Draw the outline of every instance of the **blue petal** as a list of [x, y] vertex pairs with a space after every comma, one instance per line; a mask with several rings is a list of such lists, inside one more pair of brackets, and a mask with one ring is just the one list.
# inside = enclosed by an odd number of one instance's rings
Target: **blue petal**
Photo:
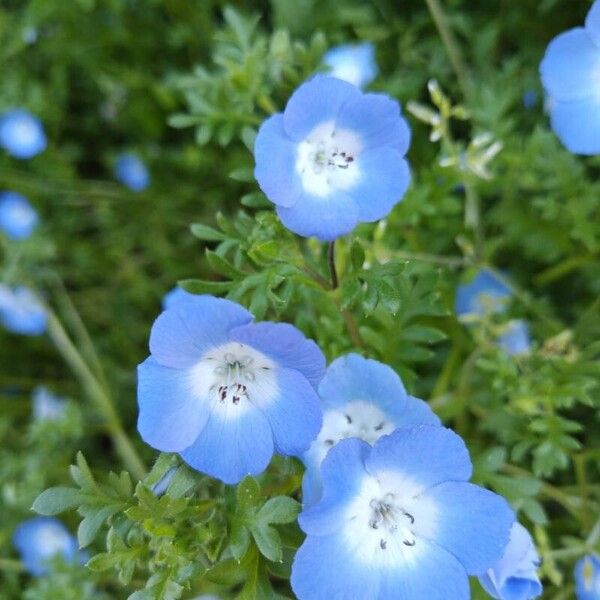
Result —
[[467, 449], [462, 439], [450, 429], [426, 425], [398, 429], [393, 433], [378, 440], [366, 462], [367, 470], [374, 475], [383, 472], [398, 472], [405, 476], [409, 477], [425, 489], [448, 480], [459, 481], [467, 481], [472, 473], [472, 466]]
[[8, 237], [12, 239], [21, 240], [29, 237], [36, 227], [38, 223], [38, 216], [36, 212], [25, 197], [20, 194], [13, 192], [4, 192], [0, 194], [0, 230], [4, 231]]
[[501, 335], [498, 340], [499, 345], [510, 355], [520, 355], [528, 353], [531, 346], [531, 342], [527, 324], [525, 321], [521, 320], [510, 321], [506, 326], [506, 330]]
[[347, 194], [338, 191], [325, 198], [319, 198], [304, 194], [300, 197], [294, 206], [289, 208], [278, 206], [277, 213], [283, 224], [292, 231], [305, 237], [314, 236], [324, 241], [331, 241], [352, 231], [358, 222], [358, 208], [353, 198]]
[[20, 159], [28, 159], [33, 157], [41, 152], [46, 148], [47, 140], [40, 120], [27, 111], [20, 109], [15, 109], [4, 113], [0, 119], [0, 146], [4, 147], [9, 154], [14, 157]]
[[598, 600], [598, 590], [600, 590], [600, 558], [595, 555], [587, 555], [580, 559], [575, 566], [575, 579], [577, 596], [578, 600]]
[[235, 328], [230, 333], [230, 339], [250, 346], [274, 360], [281, 367], [298, 370], [316, 388], [325, 373], [325, 358], [321, 350], [315, 342], [305, 337], [302, 332], [292, 325], [284, 323], [261, 322]]
[[116, 179], [131, 190], [137, 192], [143, 191], [150, 184], [150, 176], [147, 168], [143, 161], [136, 155], [127, 153], [120, 155], [116, 162], [114, 171]]
[[323, 56], [323, 63], [330, 68], [329, 75], [348, 82], [359, 87], [365, 86], [372, 82], [375, 78], [378, 72], [378, 67], [375, 58], [375, 51], [374, 46], [370, 43], [364, 43], [360, 44], [344, 44], [331, 49]]
[[434, 544], [419, 539], [420, 550], [417, 555], [383, 572], [378, 600], [395, 600], [399, 599], [422, 600], [470, 600], [470, 590], [468, 578], [464, 568], [452, 554]]
[[358, 159], [358, 166], [361, 176], [356, 185], [351, 191], [352, 195], [356, 202], [360, 221], [371, 222], [386, 217], [392, 209], [403, 197], [410, 183], [411, 177], [408, 164], [395, 149], [383, 147], [364, 152]]
[[228, 484], [235, 484], [248, 475], [258, 475], [267, 468], [273, 453], [273, 435], [267, 419], [260, 410], [251, 405], [244, 408], [244, 412], [240, 414], [239, 407], [227, 402], [217, 410], [213, 410], [207, 423], [198, 438], [191, 446], [180, 453], [183, 459], [193, 468], [219, 479]]
[[[292, 565], [291, 586], [298, 600], [332, 600], [336, 599], [369, 600], [378, 600], [383, 597], [379, 595], [379, 571], [363, 566], [358, 562], [341, 534], [322, 536], [308, 536], [297, 552]], [[418, 600], [410, 596], [411, 600]]]
[[316, 504], [304, 509], [298, 517], [299, 524], [303, 531], [311, 535], [321, 536], [330, 534], [342, 527], [344, 518], [343, 509], [356, 495], [367, 473], [365, 469], [365, 462], [371, 450], [370, 446], [365, 442], [356, 438], [350, 438], [341, 441], [329, 451], [321, 466], [321, 476], [323, 483], [323, 494], [320, 501]]
[[586, 32], [590, 37], [595, 44], [600, 47], [600, 2], [596, 1], [592, 6], [588, 13], [586, 17], [585, 24], [585, 28]]
[[276, 377], [280, 395], [268, 405], [259, 407], [271, 425], [276, 451], [284, 455], [299, 455], [306, 451], [319, 432], [322, 422], [322, 413], [320, 403], [316, 393], [306, 378], [299, 372], [293, 369], [278, 369]]
[[349, 130], [358, 134], [364, 151], [370, 150], [384, 146], [392, 148], [398, 152], [402, 158], [409, 149], [411, 134], [407, 123], [401, 115], [400, 104], [385, 94], [362, 94], [344, 103], [336, 120], [336, 128]]
[[[493, 312], [502, 312], [506, 307], [506, 300], [511, 296], [511, 290], [492, 272], [487, 269], [481, 269], [469, 283], [459, 286], [456, 295], [455, 308], [457, 316], [470, 315], [478, 315], [483, 316], [488, 308], [488, 301], [491, 301], [491, 303], [496, 310]], [[485, 300], [481, 298], [485, 296]]]
[[306, 508], [316, 503], [322, 496], [322, 484], [320, 470], [320, 466], [316, 460], [307, 459], [306, 454], [302, 459], [306, 468], [302, 482], [302, 502]]
[[255, 141], [254, 152], [256, 165], [254, 173], [261, 189], [272, 203], [283, 206], [293, 206], [302, 193], [302, 185], [296, 171], [296, 157], [297, 143], [292, 141], [287, 135], [283, 127], [283, 114], [276, 114], [265, 121], [261, 126]]
[[46, 331], [48, 316], [44, 306], [36, 295], [29, 289], [23, 286], [19, 286], [13, 289], [0, 284], [0, 323], [8, 330], [14, 333], [25, 335], [41, 335]]
[[547, 49], [540, 66], [540, 71], [544, 87], [554, 101], [569, 101], [586, 98], [595, 95], [597, 84], [597, 74], [600, 69], [600, 50], [591, 40], [583, 28], [575, 28], [561, 34], [552, 40]]
[[288, 102], [284, 114], [284, 128], [290, 138], [295, 141], [302, 141], [318, 125], [328, 121], [335, 120], [342, 106], [346, 102], [360, 97], [361, 93], [358, 88], [337, 78], [318, 75], [303, 84], [293, 93]]
[[254, 318], [247, 310], [235, 303], [227, 300], [204, 295], [176, 305], [163, 312], [153, 324], [150, 337], [150, 350], [154, 358], [164, 366], [179, 368], [189, 367], [196, 363], [205, 352], [227, 342], [230, 329], [248, 323]]
[[513, 511], [502, 497], [478, 486], [466, 482], [448, 481], [426, 491], [422, 496], [435, 502], [437, 514], [436, 523], [432, 528], [432, 541], [453, 554], [461, 563], [470, 575], [481, 575], [501, 558], [509, 540], [510, 531], [515, 519]]
[[596, 95], [578, 101], [564, 102], [553, 101], [551, 107], [551, 126], [565, 147], [572, 153], [586, 155], [600, 154], [600, 97]]
[[138, 366], [138, 381], [137, 396], [139, 408], [138, 430], [145, 442], [157, 449], [167, 452], [178, 452], [190, 446], [196, 439], [207, 422], [211, 408], [209, 399], [196, 396], [189, 371], [162, 366], [152, 356]]
[[179, 287], [175, 287], [164, 295], [162, 302], [162, 306], [164, 310], [174, 307], [178, 303], [182, 301], [194, 300], [198, 296], [189, 292]]
[[396, 425], [423, 424], [438, 425], [439, 420], [425, 402], [408, 395], [400, 378], [395, 371], [387, 365], [371, 359], [367, 359], [357, 354], [350, 353], [335, 360], [330, 364], [319, 387], [319, 395], [325, 408], [341, 408], [350, 402], [358, 400], [368, 401], [380, 408], [392, 419]]

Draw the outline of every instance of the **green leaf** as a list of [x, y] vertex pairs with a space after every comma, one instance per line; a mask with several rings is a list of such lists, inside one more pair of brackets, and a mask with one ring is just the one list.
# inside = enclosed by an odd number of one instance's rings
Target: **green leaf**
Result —
[[253, 537], [260, 552], [268, 559], [275, 562], [278, 562], [282, 560], [282, 547], [280, 535], [275, 528], [265, 523], [258, 522], [251, 524], [250, 529]]
[[234, 170], [229, 173], [229, 177], [234, 180], [242, 182], [250, 182], [254, 181], [254, 173], [252, 167], [242, 167]]
[[183, 113], [174, 114], [169, 116], [167, 121], [170, 126], [174, 128], [185, 128], [197, 125], [202, 122], [202, 117], [195, 115], [185, 114]]
[[230, 281], [208, 281], [196, 279], [186, 279], [178, 282], [179, 287], [193, 294], [220, 294], [229, 291], [234, 283]]
[[243, 272], [236, 268], [224, 258], [218, 254], [212, 251], [207, 249], [205, 254], [210, 267], [216, 272], [222, 275], [224, 275], [234, 280], [238, 279], [244, 276]]
[[250, 534], [248, 530], [237, 518], [232, 524], [229, 542], [229, 547], [233, 556], [237, 561], [241, 560], [248, 550], [250, 543]]
[[122, 560], [122, 556], [117, 553], [113, 554], [109, 553], [101, 553], [94, 556], [88, 561], [86, 565], [90, 570], [99, 572], [107, 570], [112, 568], [116, 566]]
[[46, 490], [39, 495], [34, 502], [32, 509], [36, 512], [43, 515], [56, 515], [81, 504], [82, 500], [81, 492], [78, 489], [70, 487], [58, 486]]
[[191, 233], [196, 237], [202, 240], [207, 241], [223, 241], [228, 237], [223, 233], [213, 228], [203, 224], [199, 223], [195, 223], [190, 226]]
[[262, 498], [259, 484], [253, 477], [247, 476], [239, 483], [236, 489], [236, 495], [239, 512], [245, 513], [259, 504]]
[[293, 522], [296, 518], [301, 508], [300, 503], [290, 497], [282, 496], [278, 496], [270, 499], [261, 507], [257, 514], [258, 519], [267, 523], [272, 523], [281, 524]]
[[122, 506], [107, 506], [99, 510], [95, 510], [84, 517], [79, 526], [77, 534], [80, 547], [86, 547], [94, 540], [101, 527], [107, 519], [121, 510]]

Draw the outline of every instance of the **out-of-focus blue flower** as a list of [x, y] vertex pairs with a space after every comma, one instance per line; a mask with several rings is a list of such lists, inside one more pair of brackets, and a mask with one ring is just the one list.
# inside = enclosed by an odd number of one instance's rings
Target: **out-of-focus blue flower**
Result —
[[4, 113], [0, 118], [0, 145], [12, 156], [19, 159], [29, 159], [40, 153], [46, 148], [47, 140], [40, 120], [29, 112], [22, 109], [13, 109]]
[[378, 71], [377, 62], [376, 64], [374, 46], [370, 43], [361, 43], [357, 44], [347, 44], [338, 46], [333, 48], [326, 53], [323, 58], [323, 62], [330, 70], [328, 74], [358, 87], [364, 87], [373, 81], [377, 75]]
[[550, 42], [540, 66], [542, 82], [549, 99], [548, 105], [552, 128], [566, 148], [573, 153], [591, 155], [600, 153], [600, 93], [598, 93], [598, 74], [600, 70], [600, 1], [597, 0], [588, 13], [584, 27], [576, 27], [560, 34]]
[[469, 483], [472, 467], [468, 452], [460, 437], [443, 427], [421, 425], [408, 428], [401, 428], [377, 441], [373, 447], [361, 440], [354, 438], [343, 440], [330, 450], [322, 465], [323, 495], [318, 503], [302, 511], [298, 520], [307, 537], [295, 556], [292, 568], [291, 585], [299, 600], [323, 600], [333, 598], [356, 598], [374, 600], [405, 598], [412, 600], [466, 600], [470, 598], [469, 575], [481, 575], [499, 560], [508, 542], [515, 515], [503, 498], [487, 490]]
[[371, 222], [383, 218], [403, 196], [410, 182], [410, 171], [405, 157], [410, 141], [410, 131], [397, 102], [385, 95], [364, 93], [354, 86], [337, 78], [318, 75], [300, 86], [290, 98], [284, 112], [273, 115], [261, 125], [255, 142], [256, 179], [269, 200], [275, 204], [278, 215], [285, 226], [302, 236], [315, 236], [322, 240], [332, 240], [353, 230], [359, 222]]
[[515, 356], [526, 354], [530, 351], [531, 345], [531, 340], [527, 323], [523, 320], [519, 319], [510, 321], [505, 325], [505, 328], [498, 338], [498, 345], [502, 348], [509, 354]]
[[600, 559], [595, 555], [588, 555], [578, 561], [575, 568], [575, 577], [577, 600], [600, 600]]
[[119, 156], [115, 164], [114, 171], [115, 176], [118, 181], [133, 191], [138, 192], [142, 191], [147, 188], [150, 182], [150, 177], [149, 172], [145, 164], [138, 155], [131, 153], [126, 153]]
[[0, 192], [0, 230], [4, 232], [10, 239], [21, 240], [30, 236], [37, 226], [39, 219], [37, 213], [25, 197], [18, 193], [9, 191]]
[[321, 497], [322, 487], [320, 472], [320, 465], [330, 449], [343, 439], [354, 437], [359, 438], [372, 445], [382, 436], [390, 433], [398, 427], [419, 424], [439, 425], [440, 421], [425, 402], [409, 395], [398, 375], [388, 366], [374, 360], [366, 359], [356, 354], [348, 354], [332, 362], [318, 388], [323, 408], [323, 425], [319, 434], [302, 458], [307, 468], [303, 481], [303, 502], [305, 506], [311, 505]]
[[35, 421], [55, 421], [59, 420], [64, 416], [67, 405], [66, 401], [52, 393], [49, 389], [44, 386], [38, 386], [33, 392], [32, 396], [33, 406], [33, 416]]
[[160, 496], [164, 494], [168, 488], [174, 476], [177, 471], [177, 467], [172, 467], [164, 474], [162, 478], [157, 481], [151, 488], [152, 492], [157, 496]]
[[66, 562], [73, 562], [78, 556], [78, 545], [76, 540], [61, 521], [55, 518], [47, 517], [36, 517], [25, 521], [18, 526], [13, 535], [13, 543], [19, 554], [28, 572], [35, 576], [42, 576], [49, 572], [49, 561], [57, 555], [62, 556]]
[[455, 306], [456, 313], [458, 317], [480, 316], [504, 311], [511, 295], [511, 291], [494, 273], [487, 269], [481, 269], [470, 283], [459, 286], [457, 290]]
[[192, 294], [179, 287], [175, 287], [164, 295], [162, 302], [162, 306], [164, 310], [171, 308], [176, 304], [182, 301], [188, 300], [192, 299], [197, 298], [197, 295]]
[[499, 600], [529, 600], [540, 596], [543, 589], [536, 571], [539, 566], [539, 557], [529, 533], [521, 524], [515, 522], [511, 530], [510, 539], [501, 559], [483, 575], [479, 577], [479, 581], [488, 594]]
[[46, 331], [47, 321], [47, 312], [40, 300], [30, 289], [23, 286], [19, 286], [12, 288], [0, 283], [0, 324], [13, 333], [28, 335], [41, 335]]
[[194, 468], [229, 483], [236, 483], [248, 474], [259, 475], [267, 466], [274, 451], [286, 455], [299, 455], [306, 451], [321, 427], [322, 415], [316, 388], [324, 373], [325, 360], [318, 346], [290, 324], [265, 322], [252, 323], [252, 314], [236, 303], [210, 296], [197, 296], [187, 301], [179, 302], [162, 313], [153, 325], [150, 338], [151, 356], [138, 367], [139, 432], [144, 440], [153, 447], [166, 452], [177, 452]]
[[523, 105], [525, 109], [530, 110], [536, 106], [538, 98], [537, 92], [534, 90], [528, 90], [523, 93], [522, 99]]

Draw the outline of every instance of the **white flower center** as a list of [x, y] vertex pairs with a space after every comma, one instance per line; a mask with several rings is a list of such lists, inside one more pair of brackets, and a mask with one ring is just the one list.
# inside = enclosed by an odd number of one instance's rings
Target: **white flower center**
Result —
[[199, 397], [209, 400], [217, 412], [230, 416], [242, 414], [253, 405], [259, 408], [269, 405], [279, 394], [275, 373], [276, 364], [270, 359], [250, 346], [236, 342], [231, 342], [208, 351], [191, 370], [191, 384], [194, 391]]
[[28, 225], [32, 222], [34, 217], [30, 208], [22, 204], [13, 203], [9, 208], [9, 217], [11, 221], [21, 226]]
[[421, 495], [423, 488], [407, 477], [394, 473], [376, 477], [366, 476], [359, 493], [346, 510], [345, 538], [349, 546], [363, 563], [392, 566], [414, 560], [423, 549], [419, 542], [419, 537], [430, 539], [436, 528], [437, 510], [433, 502]]
[[38, 529], [36, 537], [37, 549], [42, 556], [46, 557], [50, 557], [65, 550], [69, 544], [69, 538], [61, 528], [53, 524], [45, 524]]
[[348, 438], [359, 438], [372, 445], [382, 436], [391, 433], [396, 427], [383, 411], [369, 402], [358, 400], [349, 403], [342, 408], [324, 411], [322, 428], [316, 439], [312, 444], [310, 451], [315, 452], [320, 465], [330, 448], [342, 440]]
[[22, 119], [11, 124], [10, 135], [14, 138], [16, 142], [24, 146], [29, 146], [37, 142], [38, 130], [34, 123], [33, 123], [28, 120]]
[[352, 131], [336, 128], [334, 121], [328, 121], [316, 126], [303, 141], [298, 144], [296, 160], [296, 169], [301, 179], [304, 190], [317, 197], [326, 197], [338, 190], [344, 191], [353, 187], [360, 176], [360, 172], [357, 159], [362, 149], [362, 145], [358, 136]]

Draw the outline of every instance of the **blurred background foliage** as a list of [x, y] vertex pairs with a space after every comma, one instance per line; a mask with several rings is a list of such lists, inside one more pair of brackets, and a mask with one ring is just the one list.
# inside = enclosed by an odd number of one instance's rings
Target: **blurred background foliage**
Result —
[[[551, 37], [582, 22], [591, 3], [584, 0], [446, 0], [443, 7], [465, 63], [458, 78], [429, 8], [438, 4], [413, 0], [281, 0], [242, 2], [214, 0], [4, 0], [0, 8], [0, 112], [14, 106], [26, 107], [42, 119], [50, 142], [46, 152], [25, 163], [0, 153], [0, 188], [24, 193], [40, 213], [42, 226], [17, 249], [3, 244], [3, 275], [35, 286], [85, 345], [84, 323], [127, 431], [149, 466], [155, 454], [142, 445], [135, 430], [135, 367], [146, 355], [149, 330], [164, 294], [180, 280], [192, 291], [226, 294], [250, 307], [257, 316], [294, 322], [318, 341], [330, 359], [354, 347], [390, 364], [402, 375], [411, 393], [429, 400], [443, 419], [466, 437], [476, 463], [478, 480], [508, 497], [534, 534], [543, 556], [547, 599], [573, 598], [571, 571], [575, 559], [599, 540], [589, 536], [600, 512], [599, 360], [600, 356], [600, 160], [570, 156], [549, 129], [536, 68]], [[411, 190], [384, 223], [364, 225], [337, 245], [337, 265], [342, 287], [330, 290], [325, 248], [284, 231], [253, 179], [251, 149], [257, 128], [267, 115], [282, 108], [293, 89], [318, 68], [325, 49], [353, 39], [374, 42], [381, 73], [371, 87], [399, 99], [413, 130]], [[21, 572], [9, 539], [16, 524], [29, 515], [32, 501], [45, 487], [68, 482], [68, 466], [82, 449], [94, 471], [121, 468], [101, 419], [48, 339], [19, 337], [0, 330], [0, 597], [9, 598], [125, 597], [162, 570], [160, 560], [148, 566], [134, 564], [122, 590], [106, 563], [93, 574], [67, 566], [46, 580], [28, 581]], [[506, 276], [515, 290], [509, 316], [528, 319], [534, 350], [526, 357], [509, 357], [493, 344], [493, 321], [467, 330], [453, 315], [455, 287], [485, 262]], [[112, 180], [115, 156], [130, 149], [140, 154], [149, 166], [153, 183], [137, 195]], [[62, 422], [31, 423], [30, 393], [40, 382], [72, 401]], [[161, 590], [144, 597], [176, 598], [211, 588], [188, 572], [170, 570]], [[265, 598], [263, 558], [251, 548], [241, 565], [255, 573], [256, 587], [241, 596]], [[484, 132], [503, 147], [489, 163], [473, 143]], [[478, 207], [477, 228], [464, 221], [465, 204]], [[141, 525], [146, 540], [162, 540], [169, 533]], [[435, 143], [428, 140], [438, 112], [445, 127]], [[232, 572], [210, 580], [236, 586], [241, 577]], [[165, 506], [166, 518], [176, 529], [183, 524]], [[293, 465], [275, 467], [288, 475], [299, 482]], [[275, 586], [284, 596], [289, 588], [274, 573]], [[449, 105], [461, 107], [457, 119], [443, 113]], [[206, 552], [207, 564], [219, 557], [212, 545]], [[192, 561], [199, 549], [177, 548]], [[149, 541], [145, 551], [155, 556], [158, 548]], [[92, 554], [106, 546], [98, 536]], [[489, 172], [488, 180], [477, 175], [481, 165]], [[147, 518], [141, 507], [131, 520]], [[426, 86], [434, 78], [442, 90]]]

